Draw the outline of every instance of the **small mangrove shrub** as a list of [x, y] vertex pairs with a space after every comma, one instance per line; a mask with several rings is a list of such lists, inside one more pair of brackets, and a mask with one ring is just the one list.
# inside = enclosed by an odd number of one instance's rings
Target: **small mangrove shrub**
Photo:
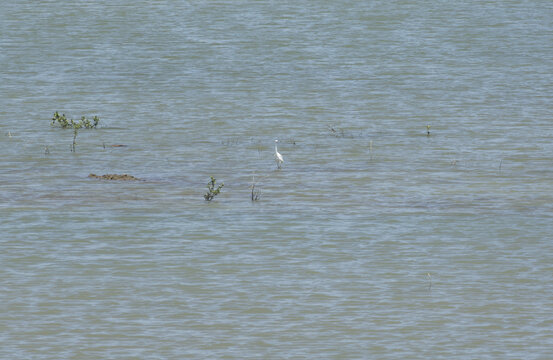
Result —
[[71, 128], [75, 129], [84, 128], [90, 129], [91, 128], [96, 128], [99, 122], [99, 116], [94, 116], [91, 121], [84, 116], [83, 115], [79, 121], [75, 121], [72, 119], [68, 119], [65, 114], [60, 115], [57, 111], [53, 114], [52, 122], [52, 126], [57, 125], [63, 128]]
[[204, 199], [207, 201], [211, 201], [215, 196], [219, 194], [221, 190], [224, 185], [224, 183], [219, 184], [216, 189], [216, 179], [212, 176], [211, 176], [207, 186], [208, 190], [209, 191], [205, 194], [204, 195]]

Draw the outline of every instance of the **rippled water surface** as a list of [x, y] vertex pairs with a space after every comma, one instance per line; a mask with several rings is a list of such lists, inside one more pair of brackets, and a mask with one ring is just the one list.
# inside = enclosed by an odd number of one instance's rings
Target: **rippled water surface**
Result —
[[[164, 1], [30, 1], [0, 2], [0, 359], [185, 359], [232, 358], [549, 359], [553, 348], [553, 162], [553, 2], [536, 0], [482, 1], [228, 1], [206, 2]], [[49, 124], [55, 110], [72, 118], [100, 116], [99, 128], [79, 130], [74, 153], [70, 151], [74, 133]], [[226, 185], [212, 202], [203, 199], [210, 175]], [[131, 174], [142, 181], [113, 181], [88, 178], [88, 174]], [[275, 138], [285, 162], [279, 171], [273, 160]], [[261, 198], [251, 202], [252, 181]]]

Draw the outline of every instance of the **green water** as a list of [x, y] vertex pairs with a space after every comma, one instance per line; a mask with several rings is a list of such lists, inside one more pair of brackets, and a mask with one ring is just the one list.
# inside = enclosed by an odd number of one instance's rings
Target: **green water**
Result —
[[[204, 359], [208, 358], [413, 359], [548, 359], [553, 346], [553, 244], [553, 142], [553, 3], [542, 1], [369, 1], [308, 1], [303, 3], [252, 1], [184, 2], [108, 1], [0, 2], [0, 341], [0, 359]], [[74, 118], [100, 116], [99, 128], [79, 131], [75, 152], [70, 151], [74, 132], [49, 125], [55, 110]], [[210, 175], [226, 185], [211, 203], [203, 198]], [[91, 174], [131, 174], [142, 181], [103, 181], [87, 177]], [[278, 171], [273, 156], [275, 138], [285, 160]], [[261, 193], [258, 201], [251, 202], [251, 181]]]

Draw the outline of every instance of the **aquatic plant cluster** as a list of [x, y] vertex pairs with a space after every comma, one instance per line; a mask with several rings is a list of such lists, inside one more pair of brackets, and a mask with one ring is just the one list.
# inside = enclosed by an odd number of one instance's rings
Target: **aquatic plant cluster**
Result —
[[56, 111], [53, 116], [52, 121], [52, 125], [58, 125], [62, 128], [71, 128], [76, 129], [85, 128], [89, 129], [92, 128], [96, 128], [99, 122], [99, 116], [94, 116], [91, 121], [84, 116], [77, 122], [72, 119], [68, 120], [65, 114], [60, 115], [59, 112]]
[[[90, 129], [92, 128], [96, 128], [99, 122], [99, 116], [94, 116], [91, 121], [84, 116], [77, 122], [72, 119], [68, 119], [64, 113], [60, 115], [57, 110], [52, 117], [52, 126], [59, 125], [59, 127], [65, 129], [69, 128], [74, 130], [73, 142], [70, 146], [71, 152], [76, 152], [76, 138], [78, 134], [78, 130], [82, 128]], [[216, 188], [216, 180], [212, 175], [207, 186], [208, 192], [204, 196], [205, 201], [210, 201], [219, 194], [224, 185], [224, 183], [219, 184]], [[123, 175], [111, 174], [99, 176], [94, 174], [90, 174], [89, 177], [101, 179], [114, 180], [139, 180], [128, 174]], [[46, 147], [46, 153], [49, 153], [48, 147]], [[252, 199], [255, 197], [252, 189]], [[254, 198], [257, 200], [258, 196]]]
[[70, 151], [75, 153], [76, 149], [76, 138], [78, 134], [78, 130], [82, 128], [90, 129], [92, 128], [96, 128], [99, 122], [99, 116], [94, 116], [91, 121], [84, 116], [77, 122], [72, 119], [68, 120], [65, 114], [60, 115], [56, 110], [52, 118], [52, 126], [58, 125], [62, 128], [65, 129], [69, 128], [74, 130], [73, 142], [70, 146]]
[[224, 185], [224, 183], [219, 184], [216, 189], [215, 187], [216, 183], [216, 179], [212, 176], [211, 176], [207, 186], [208, 190], [208, 192], [204, 195], [204, 199], [207, 201], [211, 201], [215, 196], [219, 194], [221, 190]]

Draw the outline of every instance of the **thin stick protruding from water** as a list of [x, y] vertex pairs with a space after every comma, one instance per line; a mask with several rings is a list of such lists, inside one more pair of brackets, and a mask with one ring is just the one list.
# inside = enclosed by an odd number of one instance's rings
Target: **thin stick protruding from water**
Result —
[[429, 285], [428, 290], [431, 290], [432, 284], [432, 278], [430, 273], [425, 274], [427, 275], [427, 279], [429, 280]]
[[370, 160], [374, 159], [373, 158], [373, 152], [372, 150], [373, 142], [371, 139], [369, 143], [369, 148]]
[[251, 190], [251, 201], [253, 202], [259, 200], [260, 196], [260, 190], [255, 188], [257, 184], [256, 180], [255, 182], [255, 177], [256, 176], [252, 175], [252, 185], [250, 186]]

